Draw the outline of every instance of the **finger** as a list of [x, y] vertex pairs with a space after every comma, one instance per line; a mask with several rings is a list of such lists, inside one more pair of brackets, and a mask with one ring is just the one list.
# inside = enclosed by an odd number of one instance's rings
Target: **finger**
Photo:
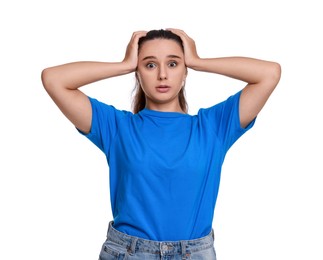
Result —
[[133, 33], [132, 38], [134, 38], [138, 37], [139, 38], [145, 36], [147, 33], [147, 31], [137, 31]]
[[183, 30], [174, 28], [168, 28], [165, 30], [168, 30], [180, 36], [187, 36], [187, 35]]
[[183, 43], [187, 43], [191, 41], [192, 40], [183, 30], [171, 28], [170, 29], [166, 29], [168, 30], [180, 37], [183, 42]]
[[180, 31], [185, 32], [183, 30], [176, 28], [166, 28], [166, 30], [175, 31]]

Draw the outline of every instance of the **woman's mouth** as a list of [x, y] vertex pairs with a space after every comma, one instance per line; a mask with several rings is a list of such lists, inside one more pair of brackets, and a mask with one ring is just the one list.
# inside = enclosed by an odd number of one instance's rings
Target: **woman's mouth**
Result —
[[156, 87], [157, 91], [161, 93], [165, 93], [169, 91], [170, 87], [166, 85], [160, 85]]

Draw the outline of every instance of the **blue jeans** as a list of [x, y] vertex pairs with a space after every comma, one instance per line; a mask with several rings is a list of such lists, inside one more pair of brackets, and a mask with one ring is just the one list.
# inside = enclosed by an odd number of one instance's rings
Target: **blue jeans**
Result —
[[132, 260], [154, 260], [158, 259], [169, 260], [182, 260], [186, 259], [195, 260], [216, 260], [216, 255], [214, 247], [213, 231], [208, 235], [199, 239], [168, 242], [162, 242], [147, 240], [125, 234], [116, 230], [112, 226], [112, 222], [110, 222], [107, 235], [107, 239], [103, 245], [99, 258], [99, 260], [127, 259]]

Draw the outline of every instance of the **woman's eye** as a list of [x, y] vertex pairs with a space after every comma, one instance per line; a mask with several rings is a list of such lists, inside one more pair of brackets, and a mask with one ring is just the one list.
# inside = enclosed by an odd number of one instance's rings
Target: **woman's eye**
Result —
[[170, 62], [169, 65], [169, 67], [176, 67], [177, 65], [177, 63], [175, 62]]
[[157, 66], [153, 63], [149, 63], [145, 66], [150, 69], [151, 69], [156, 67]]

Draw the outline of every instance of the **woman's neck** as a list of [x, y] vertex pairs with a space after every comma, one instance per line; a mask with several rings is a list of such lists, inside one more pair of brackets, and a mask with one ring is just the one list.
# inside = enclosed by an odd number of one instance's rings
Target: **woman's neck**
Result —
[[148, 102], [146, 104], [146, 108], [150, 110], [153, 110], [163, 112], [172, 112], [185, 113], [180, 106], [178, 102], [177, 103], [165, 104], [159, 104]]

